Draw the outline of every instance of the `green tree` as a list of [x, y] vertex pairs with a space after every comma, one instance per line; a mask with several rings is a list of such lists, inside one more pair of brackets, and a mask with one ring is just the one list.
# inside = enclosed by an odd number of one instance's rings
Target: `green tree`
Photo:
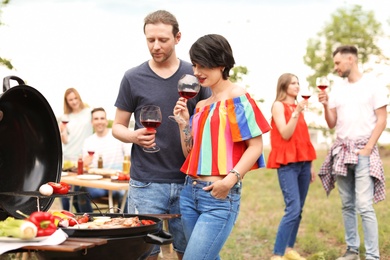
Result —
[[[331, 15], [331, 21], [325, 25], [322, 30], [317, 33], [317, 37], [309, 39], [304, 58], [304, 63], [308, 66], [313, 69], [314, 73], [306, 78], [311, 86], [315, 86], [315, 78], [321, 76], [325, 76], [333, 72], [333, 61], [332, 53], [336, 47], [346, 44], [358, 46], [359, 52], [359, 59], [362, 65], [366, 65], [372, 59], [376, 59], [376, 62], [385, 62], [389, 59], [383, 55], [382, 50], [378, 47], [377, 43], [384, 35], [381, 23], [376, 20], [373, 11], [364, 11], [360, 5], [355, 5], [349, 8], [338, 8], [335, 13]], [[372, 68], [363, 68], [367, 72]]]
[[[384, 55], [381, 49], [377, 44], [380, 39], [385, 37], [381, 23], [376, 20], [373, 11], [364, 11], [360, 5], [355, 5], [348, 8], [338, 8], [335, 13], [331, 15], [331, 21], [325, 25], [322, 30], [317, 33], [317, 37], [309, 39], [304, 58], [304, 63], [308, 66], [313, 69], [314, 73], [306, 78], [311, 86], [315, 86], [315, 78], [321, 76], [326, 76], [333, 72], [333, 52], [338, 46], [346, 44], [357, 46], [359, 51], [359, 60], [363, 68], [364, 72], [368, 72], [373, 69], [367, 66], [370, 61], [378, 63], [389, 64], [389, 58]], [[334, 133], [334, 129], [329, 129], [313, 122], [308, 125], [310, 129], [321, 130], [326, 137]], [[318, 114], [322, 114], [322, 110], [318, 110]], [[390, 24], [390, 18], [387, 22]], [[386, 131], [390, 130], [388, 127]]]
[[237, 66], [232, 68], [230, 76], [230, 80], [233, 82], [238, 82], [242, 80], [243, 75], [247, 75], [248, 74], [248, 70], [247, 67], [243, 66]]
[[[10, 60], [0, 57], [0, 66], [4, 66], [8, 68], [8, 69], [12, 69], [14, 68]], [[2, 8], [7, 5], [10, 1], [11, 0], [2, 0], [0, 3], [0, 26], [4, 24], [1, 22]]]
[[[232, 68], [229, 79], [233, 82], [235, 83], [243, 80], [243, 76], [248, 74], [248, 70], [247, 67], [243, 66], [237, 66]], [[263, 103], [264, 101], [264, 99], [258, 99], [257, 102]], [[249, 85], [245, 85], [246, 88], [249, 92], [250, 87]]]

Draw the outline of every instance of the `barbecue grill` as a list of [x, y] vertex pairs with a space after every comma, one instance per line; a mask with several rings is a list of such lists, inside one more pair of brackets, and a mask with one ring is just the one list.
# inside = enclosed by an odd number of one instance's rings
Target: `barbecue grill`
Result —
[[[0, 221], [10, 216], [17, 218], [24, 218], [16, 212], [20, 211], [28, 215], [36, 211], [48, 211], [56, 197], [67, 196], [77, 196], [83, 194], [89, 195], [86, 192], [71, 192], [66, 195], [53, 194], [52, 196], [43, 196], [38, 191], [41, 185], [48, 182], [60, 182], [62, 170], [62, 150], [59, 130], [56, 118], [48, 102], [40, 92], [32, 87], [25, 84], [23, 80], [15, 76], [11, 76], [3, 78], [3, 92], [0, 96]], [[94, 247], [85, 252], [65, 253], [61, 252], [37, 251], [41, 259], [107, 259], [113, 257], [119, 259], [140, 259], [154, 244], [163, 245], [172, 243], [173, 239], [169, 233], [162, 231], [162, 219], [146, 215], [126, 214], [105, 214], [112, 217], [136, 217], [155, 221], [156, 224], [129, 228], [84, 230], [80, 229], [62, 229], [71, 237], [107, 238], [108, 244]], [[15, 80], [19, 85], [10, 87], [10, 80]]]

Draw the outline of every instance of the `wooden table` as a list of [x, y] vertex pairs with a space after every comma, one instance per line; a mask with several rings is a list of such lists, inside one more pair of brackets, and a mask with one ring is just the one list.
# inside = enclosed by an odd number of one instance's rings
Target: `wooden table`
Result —
[[[112, 182], [110, 178], [104, 178], [97, 180], [88, 180], [77, 178], [78, 174], [69, 173], [69, 175], [63, 176], [61, 177], [61, 181], [71, 185], [78, 186], [82, 186], [86, 187], [104, 189], [108, 191], [108, 204], [110, 212], [114, 214], [113, 195], [113, 191], [125, 191], [125, 193], [122, 200], [120, 209], [124, 212], [129, 185], [128, 182], [123, 183], [121, 182]], [[73, 204], [73, 196], [70, 199], [70, 208]]]
[[58, 245], [36, 246], [26, 246], [21, 249], [26, 250], [36, 250], [47, 251], [68, 252], [73, 252], [82, 250], [86, 250], [93, 247], [100, 245], [107, 244], [107, 239], [95, 238], [77, 238], [69, 237], [62, 243]]

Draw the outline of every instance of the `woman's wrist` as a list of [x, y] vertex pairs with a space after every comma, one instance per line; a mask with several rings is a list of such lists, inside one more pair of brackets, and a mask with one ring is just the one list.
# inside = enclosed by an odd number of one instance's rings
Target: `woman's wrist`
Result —
[[299, 116], [300, 111], [299, 113], [296, 109], [295, 112], [294, 110], [291, 117], [294, 118], [298, 118]]
[[229, 174], [234, 174], [236, 176], [237, 180], [236, 184], [240, 185], [241, 183], [241, 177], [240, 173], [236, 170], [235, 169], [231, 169], [229, 172]]

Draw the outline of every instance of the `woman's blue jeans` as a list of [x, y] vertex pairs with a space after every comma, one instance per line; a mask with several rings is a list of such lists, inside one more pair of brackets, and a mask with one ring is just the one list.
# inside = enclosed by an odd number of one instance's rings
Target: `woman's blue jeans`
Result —
[[277, 171], [278, 174], [279, 184], [283, 194], [285, 205], [285, 213], [279, 225], [279, 226], [274, 247], [274, 254], [277, 255], [283, 256], [287, 247], [293, 248], [295, 243], [302, 215], [302, 211], [309, 188], [311, 177], [311, 162], [296, 162], [281, 166]]
[[374, 181], [369, 172], [369, 156], [363, 156], [359, 155], [357, 165], [351, 165], [348, 169], [347, 176], [337, 176], [337, 184], [342, 203], [342, 212], [345, 229], [345, 237], [348, 249], [358, 252], [359, 251], [360, 241], [358, 230], [357, 212], [361, 216], [364, 235], [364, 240], [366, 252], [366, 259], [379, 259], [378, 225], [375, 211], [373, 207], [374, 185]]
[[180, 210], [182, 215], [181, 219], [184, 227], [184, 232], [188, 242], [184, 255], [184, 260], [212, 260], [219, 259], [219, 253], [230, 234], [237, 218], [239, 210], [241, 193], [241, 186], [236, 184], [230, 191], [226, 199], [217, 199], [212, 196], [210, 191], [204, 191], [202, 188], [211, 184], [210, 182], [199, 181], [188, 176], [187, 175], [185, 184], [180, 197]]

